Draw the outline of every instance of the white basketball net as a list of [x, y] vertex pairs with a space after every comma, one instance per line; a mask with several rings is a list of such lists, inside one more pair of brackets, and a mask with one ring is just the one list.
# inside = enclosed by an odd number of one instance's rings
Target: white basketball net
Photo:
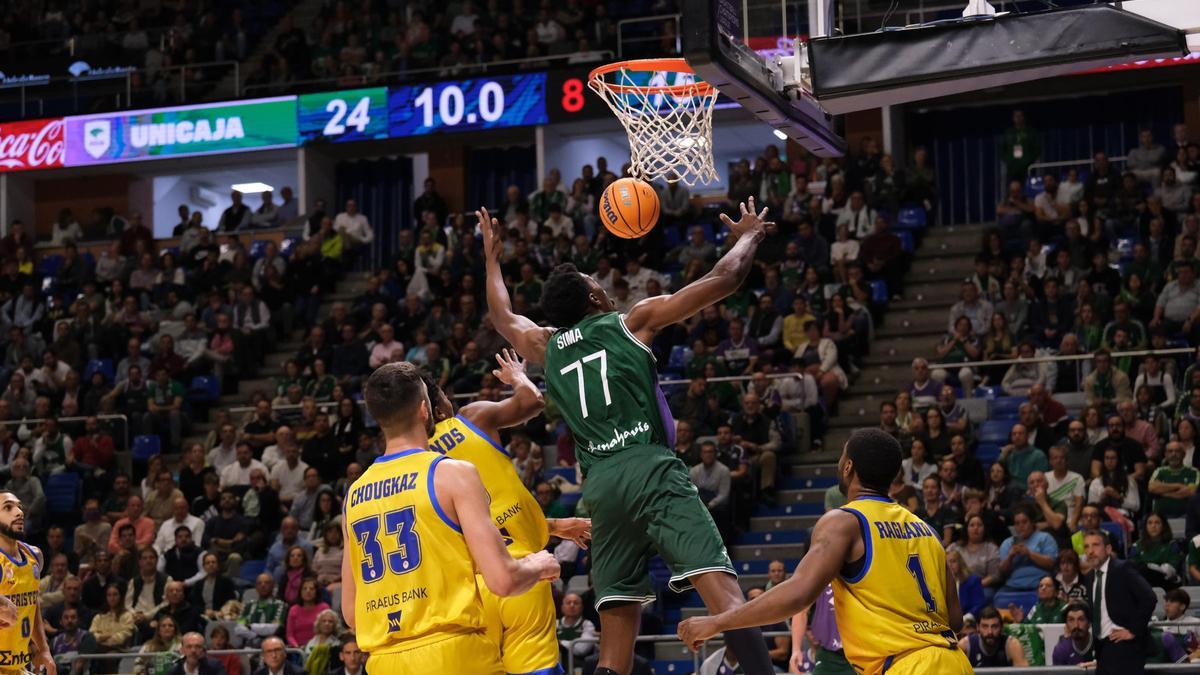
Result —
[[[661, 87], [693, 83], [696, 77], [690, 73], [667, 73], [683, 80], [675, 83], [666, 82], [662, 72], [655, 73], [647, 87], [643, 71], [636, 71], [622, 67], [605, 78], [598, 75], [589, 81], [589, 87], [604, 100], [625, 128], [631, 148], [631, 171], [638, 178], [648, 181], [662, 179], [668, 182], [682, 182], [692, 187], [698, 183], [708, 184], [719, 179], [714, 166], [712, 142], [712, 109], [719, 91], [714, 87], [698, 86], [683, 93], [662, 93]], [[632, 74], [643, 72], [639, 82]]]

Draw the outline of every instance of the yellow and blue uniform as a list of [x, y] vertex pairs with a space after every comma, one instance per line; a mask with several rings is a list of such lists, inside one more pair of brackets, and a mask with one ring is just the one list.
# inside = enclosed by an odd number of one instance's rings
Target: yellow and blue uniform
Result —
[[[430, 440], [431, 448], [458, 460], [468, 461], [476, 467], [491, 498], [490, 513], [505, 540], [510, 554], [518, 559], [545, 548], [549, 537], [547, 523], [540, 506], [517, 474], [510, 456], [498, 443], [464, 417], [448, 418], [438, 424]], [[481, 578], [476, 581], [483, 603], [488, 634], [499, 647], [505, 671], [513, 675], [551, 675], [560, 673], [555, 603], [550, 582], [542, 581], [520, 596], [500, 597], [491, 593]]]
[[496, 646], [486, 637], [482, 602], [476, 585], [474, 564], [460, 526], [448, 518], [438, 502], [434, 486], [435, 469], [447, 457], [420, 447], [379, 457], [348, 490], [344, 517], [349, 538], [345, 545], [355, 589], [356, 638], [361, 649], [369, 654], [368, 670], [378, 673], [425, 675], [431, 673], [476, 673], [498, 675], [504, 673]]
[[0, 550], [0, 592], [16, 605], [18, 615], [16, 623], [10, 627], [0, 631], [0, 673], [12, 673], [28, 670], [32, 657], [30, 643], [38, 610], [39, 586], [42, 564], [36, 549], [22, 542], [18, 542], [18, 556], [14, 558]]
[[846, 566], [833, 582], [835, 612], [847, 660], [863, 675], [915, 675], [929, 673], [948, 675], [973, 672], [968, 660], [957, 647], [956, 637], [949, 625], [949, 614], [945, 591], [947, 580], [945, 554], [938, 533], [902, 506], [885, 497], [863, 496], [841, 508], [858, 519], [866, 551], [862, 559]]

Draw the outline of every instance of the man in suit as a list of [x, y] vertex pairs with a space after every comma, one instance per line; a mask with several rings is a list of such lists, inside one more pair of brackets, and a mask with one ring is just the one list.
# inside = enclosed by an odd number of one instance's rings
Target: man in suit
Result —
[[204, 636], [196, 632], [189, 632], [182, 637], [181, 644], [182, 657], [167, 675], [223, 675], [226, 671], [219, 662], [207, 657]]
[[1091, 624], [1096, 640], [1097, 675], [1133, 675], [1145, 672], [1146, 654], [1153, 650], [1152, 639], [1147, 626], [1156, 604], [1156, 596], [1144, 578], [1131, 566], [1124, 561], [1114, 558], [1106, 533], [1099, 530], [1090, 530], [1084, 534], [1085, 553], [1093, 570], [1084, 577], [1092, 613]]
[[263, 665], [252, 675], [305, 675], [305, 670], [287, 660], [284, 641], [277, 637], [270, 637], [263, 641], [261, 651], [261, 660]]
[[361, 651], [353, 634], [346, 634], [343, 638], [338, 657], [338, 661], [330, 663], [327, 675], [367, 675], [364, 665], [366, 660], [367, 654]]

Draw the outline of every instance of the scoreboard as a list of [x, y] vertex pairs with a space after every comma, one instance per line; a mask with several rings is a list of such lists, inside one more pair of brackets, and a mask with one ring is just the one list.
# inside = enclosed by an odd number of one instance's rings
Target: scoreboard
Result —
[[387, 87], [370, 88], [302, 95], [298, 97], [297, 106], [298, 130], [303, 144], [319, 142], [347, 142], [384, 139], [388, 138], [388, 128]]
[[621, 129], [603, 101], [588, 89], [587, 78], [591, 65], [578, 65], [565, 70], [484, 76], [432, 82], [372, 87], [287, 96], [73, 116], [3, 125], [4, 131], [20, 132], [28, 128], [30, 139], [38, 129], [48, 142], [34, 146], [58, 149], [42, 152], [55, 161], [26, 161], [0, 144], [0, 170], [16, 171], [61, 166], [66, 167], [290, 147], [415, 137], [425, 135], [510, 128], [604, 118], [612, 121], [614, 131]]

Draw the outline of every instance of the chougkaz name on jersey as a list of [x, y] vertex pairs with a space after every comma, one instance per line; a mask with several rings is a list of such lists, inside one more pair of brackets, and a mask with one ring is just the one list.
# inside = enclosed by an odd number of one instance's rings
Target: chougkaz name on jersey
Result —
[[363, 502], [386, 498], [416, 488], [417, 484], [418, 472], [412, 472], [372, 482], [353, 488], [350, 493], [349, 507], [353, 507]]
[[590, 442], [586, 451], [595, 454], [607, 451], [622, 446], [630, 438], [640, 434], [650, 432], [652, 428], [644, 421], [639, 421], [632, 429], [620, 430], [615, 430], [613, 438], [606, 442], [601, 444]]

